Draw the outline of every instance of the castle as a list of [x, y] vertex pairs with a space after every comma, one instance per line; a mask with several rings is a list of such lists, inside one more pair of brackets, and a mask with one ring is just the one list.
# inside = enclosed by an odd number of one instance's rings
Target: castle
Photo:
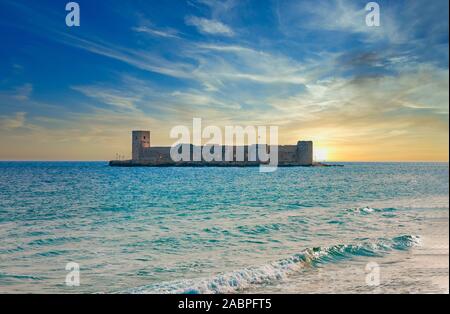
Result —
[[[178, 161], [171, 160], [171, 147], [151, 146], [150, 135], [150, 131], [132, 131], [132, 160], [116, 160], [110, 161], [110, 166], [257, 166], [264, 163], [259, 155], [258, 145], [250, 146], [205, 146], [201, 147], [190, 144], [181, 144], [183, 149], [188, 148], [189, 152], [189, 158]], [[278, 166], [313, 166], [313, 141], [300, 141], [295, 145], [278, 145]], [[199, 149], [207, 148], [211, 154], [217, 153], [221, 156], [225, 156], [227, 152], [232, 154], [230, 159], [221, 160], [223, 159], [207, 161], [200, 155], [200, 161], [192, 155], [196, 148]], [[271, 145], [264, 145], [263, 149], [270, 153]], [[256, 156], [250, 148], [255, 148]], [[236, 158], [240, 153], [243, 159]]]

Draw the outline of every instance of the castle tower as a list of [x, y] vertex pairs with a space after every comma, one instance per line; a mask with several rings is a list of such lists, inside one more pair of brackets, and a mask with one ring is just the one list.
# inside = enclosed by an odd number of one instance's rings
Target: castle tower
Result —
[[313, 163], [313, 142], [311, 141], [299, 141], [297, 144], [297, 156], [298, 162], [302, 165], [312, 165]]
[[132, 131], [132, 159], [133, 161], [137, 161], [143, 159], [144, 155], [144, 152], [146, 148], [150, 148], [150, 131]]

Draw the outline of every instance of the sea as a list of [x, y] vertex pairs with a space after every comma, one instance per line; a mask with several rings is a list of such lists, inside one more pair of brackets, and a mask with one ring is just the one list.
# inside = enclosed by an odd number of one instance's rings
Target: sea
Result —
[[295, 167], [281, 168], [271, 173], [260, 173], [257, 168], [172, 167], [158, 168], [130, 168], [110, 167], [107, 162], [0, 162], [0, 293], [179, 293], [183, 294], [238, 293], [449, 293], [449, 163], [340, 163], [341, 167]]

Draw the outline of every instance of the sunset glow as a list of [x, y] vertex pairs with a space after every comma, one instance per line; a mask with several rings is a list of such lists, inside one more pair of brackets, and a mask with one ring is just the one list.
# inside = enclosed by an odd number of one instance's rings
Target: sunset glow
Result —
[[271, 1], [263, 8], [257, 4], [249, 11], [247, 1], [226, 1], [227, 5], [214, 5], [215, 1], [200, 1], [196, 6], [190, 1], [172, 1], [177, 10], [167, 10], [168, 3], [115, 1], [99, 8], [89, 0], [81, 4], [86, 15], [78, 27], [67, 27], [63, 20], [54, 19], [63, 4], [56, 6], [55, 1], [21, 2], [4, 1], [0, 2], [0, 19], [3, 50], [0, 54], [0, 147], [0, 160], [108, 160], [117, 155], [130, 156], [129, 133], [134, 129], [152, 130], [152, 145], [172, 145], [168, 132], [176, 125], [190, 125], [193, 118], [202, 118], [206, 123], [220, 127], [228, 125], [274, 125], [279, 127], [279, 143], [292, 145], [299, 140], [313, 140], [317, 145], [316, 158], [341, 161], [448, 161], [449, 142], [448, 109], [449, 98], [448, 41], [448, 1], [437, 1], [432, 7], [425, 1], [382, 1], [381, 27], [368, 27], [365, 23], [365, 1]]

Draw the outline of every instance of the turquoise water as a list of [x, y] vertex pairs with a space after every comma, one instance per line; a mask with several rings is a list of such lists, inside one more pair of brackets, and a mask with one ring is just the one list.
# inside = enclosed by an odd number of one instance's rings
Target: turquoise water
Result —
[[[442, 288], [429, 278], [448, 276], [448, 268], [405, 262], [415, 258], [414, 252], [431, 256], [437, 242], [442, 254], [448, 256], [448, 244], [438, 242], [448, 235], [448, 198], [449, 190], [448, 163], [345, 163], [344, 167], [282, 168], [273, 173], [259, 173], [257, 168], [112, 168], [103, 162], [0, 162], [0, 292], [63, 293], [84, 293], [107, 292], [131, 293], [302, 292], [369, 292], [374, 288], [366, 286], [364, 268], [368, 262], [374, 261], [382, 266], [383, 275], [381, 285], [385, 292], [411, 292], [413, 285], [420, 291], [441, 292]], [[66, 265], [69, 261], [80, 264], [80, 287], [65, 286]], [[328, 276], [334, 276], [334, 284], [330, 286]]]

